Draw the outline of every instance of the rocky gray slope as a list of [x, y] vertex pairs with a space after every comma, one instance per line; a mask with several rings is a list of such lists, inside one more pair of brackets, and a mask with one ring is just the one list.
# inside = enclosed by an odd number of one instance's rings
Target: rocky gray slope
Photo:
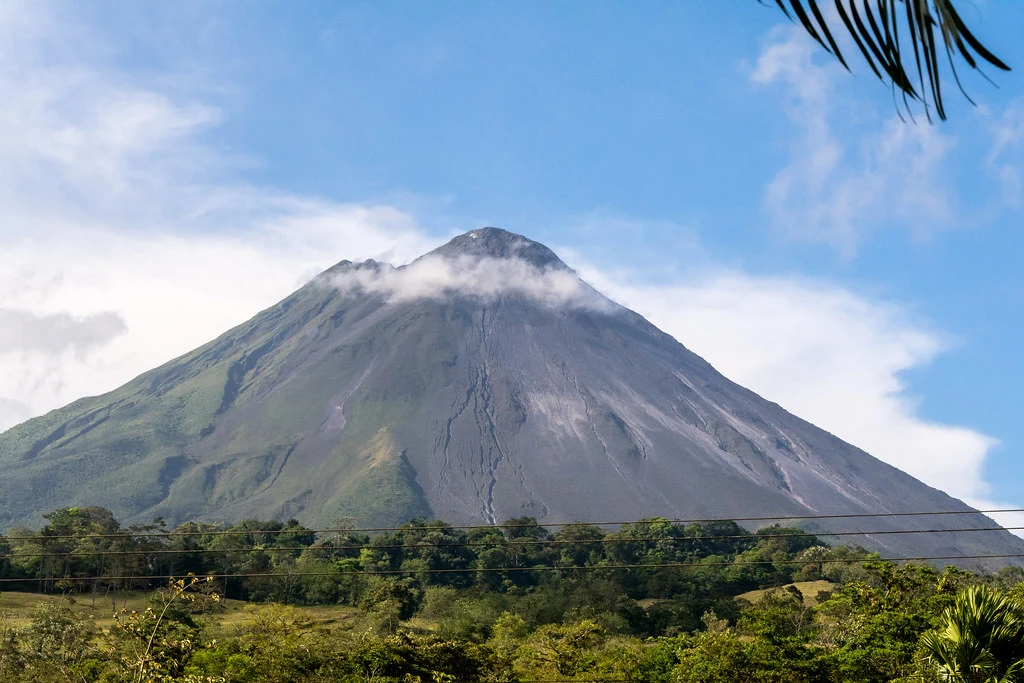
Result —
[[[485, 229], [466, 233], [407, 267], [341, 262], [280, 303], [212, 342], [103, 396], [77, 402], [0, 434], [0, 526], [28, 522], [59, 506], [100, 504], [131, 522], [163, 515], [168, 521], [296, 517], [307, 524], [326, 524], [340, 516], [353, 516], [361, 526], [400, 522], [420, 513], [459, 523], [488, 523], [529, 514], [543, 521], [617, 521], [659, 515], [675, 518], [745, 517], [970, 509], [728, 380], [670, 336], [586, 286], [547, 247], [502, 230]], [[1024, 553], [1024, 541], [1002, 531], [993, 532], [865, 536], [854, 540], [889, 554], [918, 556]], [[825, 531], [993, 526], [979, 514], [944, 517], [848, 519], [817, 523]]]

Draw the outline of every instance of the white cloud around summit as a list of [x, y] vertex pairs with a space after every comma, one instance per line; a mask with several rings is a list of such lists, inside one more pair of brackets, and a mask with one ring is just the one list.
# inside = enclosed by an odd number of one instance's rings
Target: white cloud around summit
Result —
[[478, 258], [467, 256], [452, 258], [428, 256], [398, 269], [385, 264], [375, 268], [352, 268], [332, 276], [328, 282], [344, 294], [372, 293], [381, 294], [391, 301], [407, 301], [417, 299], [443, 299], [453, 295], [490, 300], [502, 294], [517, 294], [551, 307], [607, 308], [607, 302], [592, 289], [583, 284], [575, 274], [564, 269], [542, 268], [520, 258]]

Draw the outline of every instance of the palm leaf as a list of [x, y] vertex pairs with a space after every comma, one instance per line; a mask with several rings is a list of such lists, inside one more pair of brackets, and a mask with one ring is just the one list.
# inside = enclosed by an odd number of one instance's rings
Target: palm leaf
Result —
[[[958, 63], [984, 74], [982, 67], [987, 65], [1009, 72], [1009, 67], [993, 53], [972, 33], [954, 7], [953, 0], [832, 0], [841, 24], [876, 76], [902, 94], [905, 102], [917, 101], [922, 103], [930, 121], [933, 113], [943, 120], [947, 119], [942, 87], [943, 59], [947, 62], [956, 84], [968, 101], [972, 101], [962, 86], [957, 68]], [[812, 38], [849, 70], [849, 65], [820, 6], [829, 0], [774, 0], [776, 5], [792, 20], [797, 21]], [[904, 12], [897, 11], [902, 3]], [[768, 0], [757, 0], [763, 4]]]
[[1024, 670], [1024, 610], [1010, 598], [986, 586], [971, 586], [958, 595], [954, 603], [944, 612], [940, 628], [923, 634], [921, 642], [927, 660], [945, 681], [952, 683], [1008, 683], [1021, 680], [1021, 675]]

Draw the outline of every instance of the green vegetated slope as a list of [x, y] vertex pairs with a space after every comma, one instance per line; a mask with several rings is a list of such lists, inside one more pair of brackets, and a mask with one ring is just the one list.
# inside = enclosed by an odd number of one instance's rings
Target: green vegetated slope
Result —
[[[322, 330], [332, 297], [313, 284], [212, 343], [145, 374], [112, 393], [79, 401], [7, 431], [0, 440], [0, 526], [38, 521], [43, 510], [99, 500], [125, 518], [162, 516], [174, 522], [195, 516], [234, 519], [249, 515], [288, 517], [314, 506], [325, 521], [348, 514], [392, 524], [429, 512], [403, 454], [393, 440], [388, 425], [401, 421], [403, 405], [384, 396], [361, 396], [340, 406], [338, 378], [348, 378], [347, 365], [357, 365], [370, 348], [335, 348], [329, 358], [306, 358], [302, 341]], [[325, 405], [335, 409], [342, 424], [328, 444], [324, 434]], [[317, 438], [316, 448], [328, 450], [329, 455], [300, 463], [304, 443]], [[285, 377], [290, 365], [312, 364], [291, 382]], [[280, 486], [274, 487], [291, 460], [291, 468]], [[329, 370], [318, 370], [316, 364], [329, 364]]]

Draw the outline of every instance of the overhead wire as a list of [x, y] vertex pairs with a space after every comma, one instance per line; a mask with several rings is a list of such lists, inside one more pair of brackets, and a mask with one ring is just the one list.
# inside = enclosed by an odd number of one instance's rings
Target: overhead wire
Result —
[[281, 578], [367, 576], [440, 574], [547, 572], [579, 572], [617, 570], [728, 567], [826, 564], [837, 563], [860, 563], [870, 561], [897, 562], [927, 562], [939, 560], [951, 560], [1024, 558], [1024, 552], [1001, 554], [947, 555], [926, 555], [906, 557], [850, 558], [791, 560], [770, 560], [657, 563], [629, 563], [605, 565], [510, 567], [427, 568], [413, 569], [384, 569], [325, 572], [292, 572], [183, 574], [62, 577], [0, 578], [0, 583], [23, 583], [77, 581], [133, 581], [174, 580], [195, 577], [201, 579], [262, 578]]
[[[604, 537], [584, 539], [568, 539], [524, 537], [486, 541], [429, 542], [393, 544], [367, 544], [335, 546], [312, 545], [238, 548], [138, 548], [126, 550], [83, 549], [76, 548], [60, 553], [45, 552], [0, 554], [0, 559], [61, 557], [90, 559], [108, 555], [117, 556], [188, 555], [210, 553], [290, 552], [312, 550], [325, 552], [430, 548], [474, 547], [560, 546], [678, 542], [711, 543], [729, 540], [816, 537], [865, 536], [932, 533], [960, 533], [1020, 530], [1024, 527], [988, 527], [838, 531], [730, 534], [695, 536]], [[438, 532], [472, 529], [507, 529], [520, 528], [543, 529], [547, 527], [714, 523], [719, 522], [895, 517], [1003, 513], [1024, 512], [1024, 509], [1001, 508], [985, 510], [847, 514], [779, 517], [711, 518], [700, 520], [669, 520], [662, 518], [651, 518], [626, 522], [529, 524], [519, 523], [456, 526], [442, 525], [366, 528], [313, 529], [297, 528], [258, 530], [187, 531], [68, 535], [42, 535], [7, 537], [0, 540], [42, 543], [64, 539], [83, 541], [107, 538], [162, 538], [240, 535], [250, 536], [290, 534], [303, 535], [329, 533], [354, 534], [365, 531]], [[348, 570], [341, 573], [347, 575], [367, 575], [547, 571], [563, 571], [734, 566], [769, 564], [798, 565], [828, 562], [854, 563], [875, 560], [894, 562], [1018, 558], [1024, 554], [1012, 554], [896, 557], [817, 558], [808, 560], [697, 562], [586, 565], [582, 566], [487, 567], [427, 569]], [[175, 578], [171, 575], [133, 575], [123, 576], [0, 578], [0, 583], [19, 583], [39, 581], [105, 581], [120, 580], [149, 581]], [[306, 572], [271, 573], [232, 573], [211, 575], [217, 578], [242, 578], [288, 576], [340, 576], [339, 572], [312, 573]]]
[[[344, 527], [313, 529], [302, 527], [293, 527], [277, 529], [227, 529], [223, 530], [203, 529], [188, 531], [175, 530], [162, 532], [121, 530], [109, 533], [76, 535], [72, 534], [37, 534], [48, 539], [70, 539], [172, 537], [183, 536], [191, 537], [216, 535], [337, 534], [366, 534], [384, 532], [403, 532], [457, 530], [545, 529], [551, 527], [563, 527], [581, 526], [604, 527], [649, 524], [701, 524], [753, 522], [775, 522], [790, 521], [932, 516], [1024, 513], [1024, 508], [1002, 508], [982, 510], [913, 511], [905, 512], [863, 513], [851, 513], [820, 515], [789, 515], [677, 519], [654, 517], [636, 520], [622, 521], [515, 523], [476, 525], [452, 525], [445, 523], [425, 524], [417, 526], [377, 527]], [[8, 536], [0, 536], [0, 540], [23, 537]], [[822, 535], [833, 535], [823, 531], [818, 531]]]
[[[691, 536], [604, 537], [589, 539], [504, 539], [489, 541], [466, 541], [390, 544], [321, 545], [232, 548], [142, 548], [123, 550], [76, 548], [63, 552], [50, 552], [28, 553], [18, 552], [0, 553], [0, 559], [73, 557], [90, 558], [109, 556], [188, 555], [192, 554], [314, 551], [329, 552], [347, 552], [351, 551], [444, 548], [599, 545], [675, 542], [711, 543], [728, 540], [798, 539], [803, 538], [894, 535], [1007, 531], [1024, 530], [1024, 526], [996, 527], [953, 528], [850, 531], [823, 533], [758, 533], [723, 535]], [[54, 537], [36, 536], [16, 539], [28, 543], [47, 541]]]

